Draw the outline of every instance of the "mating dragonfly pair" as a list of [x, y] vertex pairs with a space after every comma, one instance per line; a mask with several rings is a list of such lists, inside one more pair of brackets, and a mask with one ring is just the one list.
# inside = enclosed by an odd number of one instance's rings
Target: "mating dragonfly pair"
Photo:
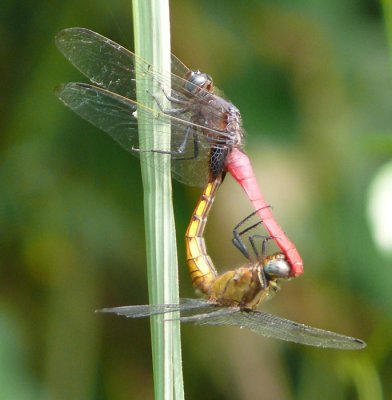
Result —
[[[170, 154], [172, 174], [175, 179], [192, 186], [203, 186], [204, 190], [193, 214], [186, 233], [187, 262], [193, 285], [206, 299], [184, 299], [178, 304], [148, 305], [108, 308], [100, 311], [138, 318], [167, 313], [180, 312], [180, 321], [203, 325], [231, 325], [243, 327], [262, 335], [309, 345], [342, 349], [359, 349], [367, 346], [362, 340], [311, 327], [260, 311], [255, 311], [256, 306], [278, 288], [278, 280], [296, 277], [303, 273], [303, 262], [296, 248], [276, 221], [259, 188], [249, 159], [243, 151], [243, 135], [240, 112], [233, 104], [218, 95], [210, 76], [199, 71], [191, 71], [173, 55], [171, 62], [171, 73], [160, 74], [149, 64], [118, 44], [92, 31], [82, 28], [72, 28], [61, 31], [56, 38], [57, 47], [73, 65], [89, 78], [92, 84], [80, 83], [68, 83], [58, 88], [56, 92], [60, 100], [83, 118], [109, 134], [127, 150], [136, 155], [143, 151]], [[219, 275], [207, 253], [204, 235], [207, 218], [216, 194], [228, 171], [244, 190], [256, 211], [233, 229], [233, 243], [248, 260], [244, 266]], [[166, 143], [168, 150], [143, 149], [143, 138], [139, 136], [143, 121], [142, 115], [153, 121], [158, 133], [169, 125], [171, 129], [170, 143]], [[136, 86], [148, 81], [149, 93], [158, 111], [136, 102]], [[242, 237], [262, 222], [269, 236], [251, 235], [249, 241], [255, 257], [251, 256]], [[273, 240], [281, 250], [277, 254], [267, 255], [268, 240]], [[253, 214], [257, 214], [261, 221], [248, 227], [243, 227]], [[256, 245], [261, 239], [261, 249]], [[162, 157], [162, 162], [168, 158]]]

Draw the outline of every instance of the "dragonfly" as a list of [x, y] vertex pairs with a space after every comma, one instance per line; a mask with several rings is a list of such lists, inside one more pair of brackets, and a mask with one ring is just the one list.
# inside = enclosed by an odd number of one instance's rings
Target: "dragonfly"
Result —
[[[178, 319], [182, 322], [200, 325], [225, 325], [243, 328], [264, 336], [312, 346], [349, 350], [363, 349], [367, 344], [359, 339], [305, 325], [255, 309], [258, 305], [277, 292], [279, 288], [279, 281], [290, 280], [290, 267], [285, 254], [278, 252], [267, 256], [267, 243], [273, 238], [265, 235], [253, 234], [248, 236], [254, 255], [253, 259], [242, 238], [263, 222], [259, 221], [243, 229], [244, 224], [254, 216], [255, 212], [251, 214], [233, 228], [233, 243], [248, 259], [247, 263], [236, 269], [227, 271], [219, 275], [207, 253], [204, 237], [204, 232], [209, 212], [211, 208], [217, 191], [222, 181], [222, 176], [218, 175], [215, 180], [208, 183], [196, 206], [186, 233], [187, 260], [193, 284], [199, 294], [203, 295], [206, 299], [181, 299], [180, 304], [146, 305], [139, 305], [99, 309], [99, 312], [115, 314], [132, 318], [141, 318], [165, 314], [169, 314], [169, 321]], [[262, 239], [261, 250], [257, 245], [258, 239]]]
[[[67, 83], [57, 88], [56, 94], [63, 103], [83, 118], [107, 133], [128, 151], [137, 156], [143, 151], [170, 154], [172, 175], [174, 179], [191, 186], [205, 187], [207, 182], [212, 181], [222, 173], [229, 172], [242, 187], [270, 235], [285, 255], [290, 266], [290, 276], [295, 277], [303, 274], [303, 261], [298, 251], [275, 219], [270, 208], [262, 195], [249, 159], [242, 149], [244, 134], [240, 112], [232, 103], [222, 97], [209, 75], [196, 70], [191, 70], [172, 54], [171, 59], [171, 72], [160, 73], [150, 64], [115, 42], [93, 31], [83, 28], [70, 28], [62, 31], [56, 36], [57, 47], [70, 62], [89, 79], [91, 83]], [[139, 137], [143, 122], [142, 115], [154, 121], [158, 136], [167, 126], [171, 127], [170, 144], [162, 138], [163, 147], [170, 150], [149, 149], [144, 150], [144, 136]], [[142, 85], [149, 82], [149, 93], [154, 100], [158, 110], [136, 101], [136, 85]], [[161, 98], [171, 105], [163, 108]]]
[[[169, 314], [164, 321], [179, 320], [184, 323], [192, 323], [198, 325], [211, 325], [236, 326], [264, 336], [291, 342], [312, 346], [345, 350], [358, 350], [366, 347], [366, 343], [360, 339], [306, 325], [254, 309], [262, 302], [278, 291], [280, 280], [286, 280], [290, 278], [290, 268], [284, 253], [277, 253], [267, 256], [266, 251], [268, 241], [272, 237], [260, 235], [250, 235], [249, 239], [257, 259], [236, 269], [228, 271], [218, 275], [204, 248], [204, 239], [200, 248], [191, 254], [193, 269], [192, 279], [195, 287], [207, 299], [181, 299], [180, 304], [136, 305], [101, 309], [97, 312], [114, 314], [131, 318], [142, 318], [160, 315]], [[240, 226], [250, 215], [233, 229], [233, 242], [240, 240], [241, 236], [262, 222], [261, 221], [240, 231]], [[187, 238], [202, 239], [203, 227], [199, 233], [196, 228], [193, 233], [188, 229]], [[256, 240], [262, 238], [261, 252], [257, 251]], [[241, 246], [243, 252], [250, 254], [242, 240]], [[207, 199], [207, 210], [212, 204]], [[191, 227], [196, 218], [190, 222]]]

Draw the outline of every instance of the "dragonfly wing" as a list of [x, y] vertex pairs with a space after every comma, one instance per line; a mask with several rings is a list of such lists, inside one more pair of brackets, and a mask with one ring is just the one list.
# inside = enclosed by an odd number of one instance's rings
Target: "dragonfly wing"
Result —
[[130, 51], [113, 41], [89, 29], [76, 27], [63, 30], [56, 35], [56, 45], [66, 58], [81, 72], [90, 79], [90, 81], [99, 86], [131, 99], [136, 99], [136, 89], [135, 80], [136, 70], [139, 74], [139, 79], [148, 79], [164, 86], [170, 81], [173, 89], [173, 90], [184, 93], [186, 81], [183, 78], [189, 70], [178, 58], [173, 55], [171, 61], [172, 74], [169, 72], [161, 74], [155, 71], [152, 65], [134, 54]]
[[130, 152], [133, 146], [138, 146], [138, 125], [136, 116], [137, 104], [125, 98], [92, 86], [81, 83], [69, 83], [56, 88], [56, 94], [62, 102], [84, 119], [106, 132], [123, 147]]
[[[192, 97], [194, 102], [196, 98], [204, 99], [207, 93], [202, 89], [194, 90], [195, 85], [184, 79], [185, 75], [189, 70], [178, 58], [172, 55], [172, 73], [168, 72], [161, 74], [155, 71], [152, 65], [139, 57], [135, 56], [132, 52], [111, 40], [93, 31], [83, 28], [69, 28], [57, 33], [56, 42], [58, 48], [68, 60], [94, 84], [132, 100], [136, 100], [136, 71], [140, 83], [148, 79], [150, 89], [155, 94], [161, 93], [162, 88], [168, 88], [170, 83], [172, 96], [188, 101]], [[220, 102], [210, 102], [209, 108], [204, 110], [205, 118], [218, 119], [224, 119], [224, 114], [221, 109]], [[175, 108], [174, 103], [170, 108]], [[199, 93], [195, 96], [193, 92]], [[219, 133], [224, 136], [224, 132]]]
[[173, 54], [171, 54], [171, 72], [176, 75], [180, 77], [185, 77], [186, 73], [187, 74], [190, 69], [180, 60]]
[[[136, 88], [135, 77], [136, 71], [140, 72], [140, 78], [147, 77], [152, 80], [156, 77], [163, 84], [170, 79], [170, 72], [165, 76], [153, 72], [153, 67], [147, 62], [136, 56], [131, 52], [125, 48], [111, 40], [93, 31], [83, 28], [69, 28], [59, 32], [56, 36], [56, 45], [66, 58], [81, 72], [90, 79], [90, 81], [99, 86], [131, 99], [136, 99]], [[178, 63], [178, 59], [174, 57], [176, 66]], [[183, 86], [182, 78], [180, 82]]]
[[[62, 102], [83, 118], [107, 133], [125, 149], [138, 157], [140, 153], [131, 149], [144, 147], [143, 137], [139, 138], [138, 130], [140, 123], [137, 116], [143, 114], [154, 121], [157, 134], [164, 131], [164, 127], [171, 125], [172, 136], [169, 143], [165, 143], [167, 136], [162, 136], [161, 144], [175, 153], [182, 147], [181, 153], [173, 155], [171, 159], [172, 167], [172, 177], [191, 186], [204, 186], [208, 178], [209, 166], [208, 160], [211, 144], [205, 136], [200, 133], [200, 128], [196, 125], [187, 123], [179, 119], [160, 112], [155, 111], [124, 97], [100, 88], [85, 83], [68, 83], [57, 88], [56, 94]], [[158, 167], [163, 164], [169, 162], [167, 157], [160, 157], [157, 161]], [[189, 139], [184, 147], [185, 132], [188, 132]], [[198, 152], [195, 154], [195, 139], [197, 143]]]
[[131, 318], [141, 318], [167, 313], [171, 313], [180, 311], [181, 315], [196, 314], [201, 312], [205, 312], [209, 309], [214, 310], [214, 305], [203, 300], [193, 299], [181, 299], [180, 304], [140, 305], [116, 307], [112, 308], [106, 308], [98, 310], [95, 312], [106, 313], [110, 313]]
[[241, 311], [241, 315], [246, 327], [256, 333], [262, 334], [266, 336], [277, 337], [280, 339], [313, 346], [320, 347], [351, 350], [360, 349], [365, 347], [366, 343], [359, 339], [333, 332], [312, 327], [270, 314], [258, 311]]
[[175, 312], [180, 311], [182, 305], [176, 304], [167, 304], [163, 305], [142, 305], [126, 306], [110, 308], [106, 308], [95, 311], [97, 312], [104, 313], [108, 313], [115, 314], [129, 318], [144, 318], [149, 316], [162, 314]]
[[[128, 98], [135, 99], [136, 94], [135, 77], [134, 55], [125, 48], [110, 40], [94, 32], [84, 28], [70, 28], [59, 32], [56, 36], [56, 45], [66, 58], [95, 84], [105, 88]], [[145, 68], [148, 69], [147, 62]]]
[[366, 343], [359, 339], [305, 325], [263, 312], [257, 311], [245, 311], [234, 308], [233, 310], [219, 309], [221, 310], [201, 316], [196, 316], [188, 318], [180, 318], [184, 322], [190, 322], [200, 325], [231, 325], [248, 329], [258, 334], [265, 336], [307, 345], [319, 347], [352, 350], [361, 349], [365, 347]]

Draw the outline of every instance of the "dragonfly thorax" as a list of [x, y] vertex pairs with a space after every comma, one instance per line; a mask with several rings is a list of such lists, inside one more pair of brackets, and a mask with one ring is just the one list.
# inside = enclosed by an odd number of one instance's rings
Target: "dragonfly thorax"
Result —
[[209, 300], [221, 305], [230, 306], [237, 306], [249, 309], [253, 309], [271, 295], [269, 293], [278, 290], [277, 283], [277, 277], [267, 276], [263, 278], [264, 264], [258, 262], [256, 263], [250, 263], [234, 270], [228, 271], [216, 277], [210, 284], [208, 290], [204, 293], [208, 296]]
[[226, 132], [230, 134], [231, 138], [230, 142], [231, 146], [237, 147], [241, 147], [243, 144], [244, 136], [243, 131], [241, 125], [241, 116], [240, 112], [234, 105], [230, 104], [226, 116], [227, 119], [226, 124], [226, 129], [225, 127]]

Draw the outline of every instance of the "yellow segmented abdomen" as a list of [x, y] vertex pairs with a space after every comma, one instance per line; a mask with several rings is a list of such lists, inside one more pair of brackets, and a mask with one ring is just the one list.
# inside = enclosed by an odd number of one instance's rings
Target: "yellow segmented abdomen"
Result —
[[205, 241], [203, 236], [209, 212], [213, 203], [217, 191], [222, 181], [222, 177], [218, 176], [216, 179], [208, 183], [201, 196], [193, 213], [185, 235], [185, 241], [188, 267], [194, 287], [203, 293], [208, 295], [208, 290], [218, 274], [211, 259], [207, 253]]

